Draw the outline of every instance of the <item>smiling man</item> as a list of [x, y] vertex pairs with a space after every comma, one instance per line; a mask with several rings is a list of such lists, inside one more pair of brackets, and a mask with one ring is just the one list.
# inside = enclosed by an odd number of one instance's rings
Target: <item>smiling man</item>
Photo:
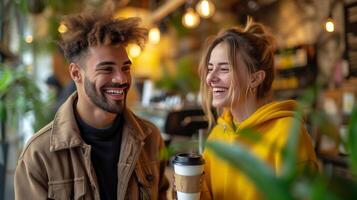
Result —
[[152, 124], [134, 115], [126, 106], [126, 97], [131, 84], [131, 76], [130, 72], [131, 62], [124, 47], [131, 43], [136, 43], [140, 45], [146, 40], [147, 30], [140, 27], [138, 18], [114, 19], [110, 16], [96, 12], [91, 12], [66, 17], [64, 22], [68, 30], [62, 37], [61, 45], [69, 64], [69, 72], [76, 85], [77, 89], [58, 110], [53, 121], [43, 128], [30, 139], [19, 159], [15, 174], [15, 199], [161, 199], [165, 199], [168, 183], [164, 175], [165, 162], [160, 162], [158, 156], [160, 151], [164, 146], [159, 130]]

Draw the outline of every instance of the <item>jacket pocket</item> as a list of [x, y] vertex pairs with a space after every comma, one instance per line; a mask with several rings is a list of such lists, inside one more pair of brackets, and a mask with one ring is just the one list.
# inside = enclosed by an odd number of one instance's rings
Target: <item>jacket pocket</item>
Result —
[[140, 200], [144, 200], [155, 199], [157, 195], [157, 187], [159, 175], [158, 170], [158, 169], [159, 162], [155, 162], [157, 161], [146, 164], [140, 164], [136, 167], [135, 171], [138, 183], [138, 185]]
[[49, 181], [48, 183], [49, 187], [48, 194], [48, 198], [56, 200], [72, 200], [70, 199], [78, 200], [83, 199], [83, 198], [85, 194], [85, 188], [84, 177], [79, 177], [81, 178], [69, 179], [62, 180], [56, 181]]

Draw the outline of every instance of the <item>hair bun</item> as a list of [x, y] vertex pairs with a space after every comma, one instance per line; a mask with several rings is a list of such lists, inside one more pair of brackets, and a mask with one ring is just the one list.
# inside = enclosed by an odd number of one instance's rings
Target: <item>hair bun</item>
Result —
[[243, 32], [246, 33], [250, 34], [260, 39], [262, 39], [267, 46], [267, 48], [274, 49], [275, 49], [275, 40], [271, 33], [267, 28], [266, 26], [265, 26], [261, 23], [255, 22], [252, 17], [248, 16], [247, 19], [246, 25], [244, 28]]

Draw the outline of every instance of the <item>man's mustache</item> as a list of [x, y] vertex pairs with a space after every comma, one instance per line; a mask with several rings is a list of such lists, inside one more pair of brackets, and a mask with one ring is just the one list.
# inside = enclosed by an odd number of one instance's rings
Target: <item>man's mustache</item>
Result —
[[111, 83], [113, 84], [109, 84], [104, 87], [108, 87], [123, 88], [129, 88], [130, 85], [127, 83], [121, 84], [115, 83]]

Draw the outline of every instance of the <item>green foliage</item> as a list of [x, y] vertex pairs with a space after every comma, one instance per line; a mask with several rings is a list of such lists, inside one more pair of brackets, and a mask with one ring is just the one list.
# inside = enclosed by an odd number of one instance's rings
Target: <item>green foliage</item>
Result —
[[36, 83], [30, 75], [24, 71], [6, 67], [2, 63], [0, 66], [0, 99], [1, 97], [0, 106], [0, 120], [6, 124], [12, 127], [16, 127], [20, 118], [30, 111], [34, 111], [33, 112], [35, 118], [33, 126], [36, 131], [41, 127], [48, 123], [50, 118], [52, 114], [50, 111], [50, 102], [41, 99], [41, 92], [39, 88]]
[[167, 147], [161, 150], [160, 155], [160, 159], [163, 160], [167, 160], [174, 155], [180, 152], [195, 152], [199, 149], [198, 148], [199, 145], [197, 140], [193, 140], [189, 141], [181, 141], [173, 143]]
[[352, 169], [355, 175], [357, 175], [357, 106], [355, 106], [353, 110], [349, 128], [348, 133], [348, 147], [350, 154]]
[[303, 117], [303, 112], [306, 108], [310, 108], [315, 98], [315, 90], [311, 88], [311, 89], [307, 90], [304, 95], [300, 98], [298, 106], [295, 111], [290, 132], [289, 131], [289, 136], [286, 147], [283, 150], [283, 157], [284, 163], [283, 161], [282, 173], [285, 178], [289, 180], [294, 178], [295, 175], [297, 170], [296, 168], [297, 148], [299, 138], [300, 126], [300, 121]]

